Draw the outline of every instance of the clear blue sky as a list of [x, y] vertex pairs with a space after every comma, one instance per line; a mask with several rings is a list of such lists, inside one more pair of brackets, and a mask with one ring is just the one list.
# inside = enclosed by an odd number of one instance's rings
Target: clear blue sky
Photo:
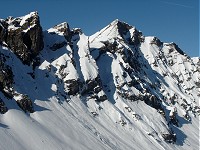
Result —
[[178, 44], [181, 49], [187, 53], [191, 57], [200, 55], [199, 52], [200, 51], [199, 46], [199, 0], [4, 0], [1, 3], [0, 14], [0, 18], [5, 18], [8, 16], [13, 16], [15, 17], [22, 16], [32, 11], [38, 11], [40, 16], [42, 26], [44, 30], [64, 21], [68, 22], [71, 28], [76, 27], [81, 28], [86, 35], [90, 35], [98, 31], [111, 22], [116, 19], [126, 22], [131, 25], [136, 26], [136, 28], [142, 31], [145, 36], [157, 36], [161, 41], [166, 42], [174, 42]]

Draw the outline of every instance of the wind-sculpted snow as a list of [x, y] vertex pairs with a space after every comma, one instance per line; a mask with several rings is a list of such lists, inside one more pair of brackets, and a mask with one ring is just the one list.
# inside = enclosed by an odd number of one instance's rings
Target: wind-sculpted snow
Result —
[[[161, 41], [156, 37], [145, 37], [142, 32], [131, 26], [126, 23], [116, 20], [98, 32], [90, 36], [86, 36], [79, 28], [70, 29], [69, 24], [65, 22], [55, 26], [46, 31], [43, 31], [44, 48], [35, 55], [37, 61], [31, 62], [32, 60], [25, 65], [22, 59], [18, 55], [13, 53], [13, 49], [8, 44], [4, 37], [7, 29], [2, 25], [3, 19], [0, 23], [0, 100], [0, 146], [2, 150], [13, 149], [20, 150], [35, 149], [39, 150], [86, 149], [106, 149], [125, 150], [134, 149], [138, 150], [143, 149], [149, 149], [153, 150], [157, 149], [186, 150], [199, 148], [199, 118], [200, 110], [199, 105], [200, 71], [199, 67], [200, 61], [198, 57], [191, 58], [186, 54], [174, 43], [165, 43]], [[23, 17], [19, 17], [20, 23], [20, 27], [33, 17], [35, 13], [31, 13]], [[7, 22], [10, 27], [14, 22]]]

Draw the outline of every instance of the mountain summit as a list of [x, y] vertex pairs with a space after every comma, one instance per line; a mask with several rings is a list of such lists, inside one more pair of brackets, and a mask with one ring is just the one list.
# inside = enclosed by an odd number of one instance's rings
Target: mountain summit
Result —
[[156, 37], [147, 37], [134, 27], [124, 22], [116, 20], [95, 34], [87, 36], [78, 28], [71, 29], [68, 23], [64, 22], [45, 31], [42, 30], [38, 13], [33, 12], [25, 16], [14, 18], [0, 19], [0, 142], [1, 150], [13, 149], [20, 150], [36, 150], [86, 149], [110, 149], [114, 150], [145, 149], [164, 149], [179, 150], [198, 149], [200, 108], [199, 103], [200, 89], [200, 58], [191, 58], [186, 54], [174, 43], [164, 43]]

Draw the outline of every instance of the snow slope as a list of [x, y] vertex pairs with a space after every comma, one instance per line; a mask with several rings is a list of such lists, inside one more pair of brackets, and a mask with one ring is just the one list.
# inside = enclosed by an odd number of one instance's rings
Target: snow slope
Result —
[[[183, 52], [178, 47], [175, 43], [164, 43], [155, 37], [146, 37], [134, 27], [118, 20], [115, 20], [105, 28], [91, 36], [87, 36], [79, 29], [74, 29], [70, 30], [70, 34], [66, 33], [68, 28], [68, 23], [63, 23], [43, 32], [44, 48], [39, 54], [40, 63], [34, 68], [30, 65], [24, 65], [21, 61], [5, 44], [0, 46], [1, 61], [0, 65], [5, 67], [9, 66], [12, 71], [14, 81], [10, 90], [5, 87], [0, 92], [0, 98], [8, 109], [7, 112], [0, 114], [0, 149], [5, 150], [9, 149], [22, 150], [63, 150], [68, 149], [79, 150], [98, 149], [127, 150], [132, 149], [138, 150], [142, 149], [179, 150], [199, 149], [199, 117], [200, 111], [199, 107], [200, 81], [199, 58], [191, 58]], [[18, 102], [23, 100], [24, 95], [28, 96], [32, 103], [34, 112], [25, 111], [20, 107]], [[22, 23], [34, 14], [34, 12], [24, 17], [20, 17]], [[5, 93], [11, 92], [13, 97], [8, 97]], [[1, 73], [6, 71], [2, 69]]]

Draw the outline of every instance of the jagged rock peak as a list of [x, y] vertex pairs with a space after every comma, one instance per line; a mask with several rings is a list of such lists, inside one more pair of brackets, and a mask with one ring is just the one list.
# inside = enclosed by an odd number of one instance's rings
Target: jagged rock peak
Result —
[[17, 29], [15, 28], [19, 28], [21, 27], [25, 29], [28, 27], [26, 26], [33, 26], [39, 24], [40, 24], [39, 16], [37, 11], [33, 12], [32, 12], [24, 16], [15, 18], [11, 16], [7, 17], [5, 20], [6, 24], [7, 22], [8, 29], [13, 30]]
[[117, 19], [115, 20], [109, 24], [106, 28], [106, 29], [111, 30], [117, 34], [115, 35], [119, 35], [123, 38], [126, 34], [130, 32], [130, 30], [133, 31], [137, 30], [136, 29], [135, 27], [128, 24], [124, 22], [119, 20], [120, 19]]
[[107, 26], [100, 31], [95, 34], [92, 36], [91, 37], [91, 42], [96, 41], [105, 41], [103, 42], [109, 41], [114, 39], [115, 40], [122, 41], [131, 45], [137, 46], [138, 45], [142, 42], [144, 41], [144, 37], [140, 31], [136, 29], [136, 27], [130, 25], [124, 22], [120, 21], [117, 19], [116, 19]]
[[98, 32], [94, 34], [90, 37], [91, 42], [94, 42], [96, 40], [105, 41], [109, 41], [109, 39], [122, 39], [131, 44], [137, 45], [138, 44], [142, 41], [142, 32], [141, 32], [135, 28], [135, 27], [128, 24], [124, 22], [117, 19], [116, 19], [108, 25]]
[[71, 31], [68, 23], [66, 22], [62, 22], [64, 23], [61, 23], [57, 25], [56, 25], [52, 28], [49, 29], [48, 32], [53, 33], [55, 33], [59, 35], [64, 36], [67, 41], [69, 42], [71, 39]]
[[1, 42], [5, 42], [12, 51], [21, 59], [24, 64], [30, 65], [31, 63], [37, 55], [43, 48], [43, 37], [42, 28], [40, 24], [40, 21], [39, 16], [37, 12], [31, 12], [31, 13], [22, 17], [12, 18], [14, 17], [9, 17], [5, 20], [1, 20], [2, 28], [2, 30], [7, 32], [1, 32], [1, 37], [3, 37], [4, 38], [0, 39]]
[[54, 26], [54, 27], [49, 29], [48, 31], [50, 32], [54, 32], [60, 34], [65, 34], [65, 33], [70, 31], [70, 28], [68, 23], [67, 22], [63, 22], [63, 23], [58, 24]]
[[132, 26], [125, 22], [118, 20], [120, 19], [115, 19], [114, 21], [110, 23], [111, 26], [115, 26], [115, 25], [119, 28], [128, 29], [128, 30], [132, 28], [136, 28]]
[[69, 24], [66, 22], [62, 22], [64, 23], [61, 23], [57, 25], [56, 25], [52, 28], [56, 29], [61, 32], [65, 32], [66, 29], [69, 29]]

